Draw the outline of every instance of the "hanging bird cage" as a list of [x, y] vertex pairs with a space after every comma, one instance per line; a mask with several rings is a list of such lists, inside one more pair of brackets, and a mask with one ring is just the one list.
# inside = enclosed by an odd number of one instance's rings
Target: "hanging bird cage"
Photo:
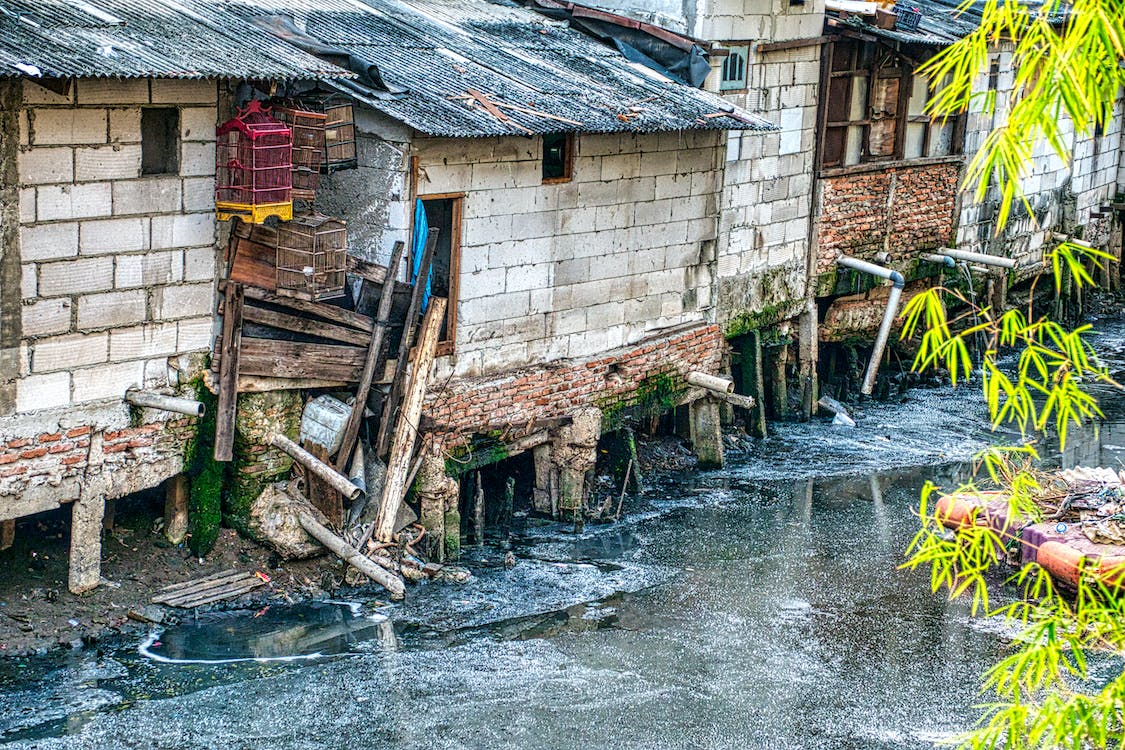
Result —
[[325, 113], [327, 118], [325, 135], [326, 145], [326, 154], [325, 163], [326, 171], [331, 172], [337, 169], [357, 167], [357, 148], [353, 106], [350, 102], [336, 101], [325, 104]]
[[218, 218], [224, 220], [236, 217], [248, 223], [260, 224], [273, 215], [284, 222], [292, 218], [292, 136], [290, 128], [268, 115], [257, 101], [251, 101], [238, 116], [217, 128], [216, 159], [216, 207]]
[[344, 296], [346, 269], [346, 224], [342, 220], [313, 213], [282, 224], [278, 227], [276, 255], [276, 285], [278, 294], [313, 301]]
[[288, 125], [292, 131], [293, 147], [292, 198], [314, 203], [319, 185], [320, 173], [326, 155], [326, 142], [325, 137], [327, 116], [323, 113], [309, 110], [297, 105], [286, 105], [273, 108], [272, 113], [281, 121]]

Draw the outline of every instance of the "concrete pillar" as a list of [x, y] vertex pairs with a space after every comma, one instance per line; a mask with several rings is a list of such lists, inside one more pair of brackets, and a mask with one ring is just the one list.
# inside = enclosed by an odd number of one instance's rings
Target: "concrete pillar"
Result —
[[801, 314], [798, 320], [798, 369], [801, 393], [801, 420], [808, 420], [815, 411], [819, 388], [817, 372], [818, 358], [818, 323], [815, 302], [811, 302], [809, 308]]
[[749, 432], [753, 437], [766, 437], [766, 428], [764, 382], [762, 370], [762, 354], [760, 332], [754, 329], [743, 337], [740, 345], [741, 375], [742, 382], [739, 392], [754, 398], [756, 404], [749, 414], [750, 419]]
[[586, 473], [595, 466], [597, 455], [596, 448], [601, 435], [602, 414], [599, 409], [591, 407], [579, 410], [572, 417], [572, 422], [558, 429], [553, 447], [554, 461], [558, 471], [558, 512], [563, 515], [581, 510], [584, 500]]
[[73, 503], [68, 587], [71, 592], [77, 594], [92, 590], [98, 586], [101, 576], [101, 537], [105, 504], [105, 496], [100, 494], [84, 495]]
[[538, 512], [555, 516], [558, 510], [558, 490], [559, 482], [557, 468], [554, 463], [552, 453], [552, 446], [548, 443], [534, 447], [533, 452], [535, 479], [533, 491], [533, 509]]
[[720, 410], [716, 399], [705, 397], [691, 403], [691, 439], [694, 451], [702, 468], [716, 468], [722, 466], [724, 459]]
[[175, 545], [180, 544], [186, 535], [188, 528], [188, 510], [189, 484], [185, 474], [179, 474], [168, 480], [165, 489], [164, 535], [168, 541]]
[[445, 465], [440, 453], [429, 453], [423, 460], [415, 482], [415, 495], [420, 503], [420, 521], [428, 533], [430, 554], [440, 562], [458, 555], [460, 546], [460, 517], [458, 510], [460, 487], [458, 481], [446, 474]]

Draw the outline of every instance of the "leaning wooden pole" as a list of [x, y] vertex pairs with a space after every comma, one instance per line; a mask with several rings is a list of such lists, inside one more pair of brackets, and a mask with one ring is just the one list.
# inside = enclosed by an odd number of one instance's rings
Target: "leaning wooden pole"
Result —
[[341, 444], [335, 463], [337, 471], [344, 472], [348, 469], [350, 460], [354, 450], [371, 386], [375, 376], [380, 354], [388, 325], [393, 301], [395, 281], [405, 248], [405, 242], [399, 241], [394, 245], [377, 311], [377, 315], [359, 384], [356, 393], [356, 399], [346, 425]]
[[300, 512], [297, 518], [306, 532], [343, 560], [354, 567], [369, 578], [377, 582], [389, 591], [393, 599], [402, 599], [405, 595], [405, 585], [401, 578], [379, 566], [318, 522], [310, 513]]
[[415, 281], [408, 311], [399, 344], [394, 375], [392, 381], [390, 394], [384, 401], [378, 433], [373, 446], [378, 457], [386, 456], [390, 448], [390, 426], [396, 418], [396, 412], [403, 390], [402, 383], [413, 337], [430, 273], [434, 254], [438, 238], [438, 229], [431, 229], [427, 239], [419, 266], [419, 273]]
[[322, 461], [280, 433], [271, 433], [267, 439], [270, 445], [286, 453], [312, 473], [325, 481], [334, 489], [339, 492], [350, 501], [354, 500], [361, 494], [362, 490], [328, 464]]
[[435, 357], [442, 324], [444, 320], [447, 301], [443, 298], [432, 298], [423, 323], [407, 390], [396, 420], [381, 501], [375, 525], [375, 537], [381, 542], [390, 542], [393, 538], [395, 520], [407, 489], [408, 476], [412, 461], [414, 444], [430, 373]]

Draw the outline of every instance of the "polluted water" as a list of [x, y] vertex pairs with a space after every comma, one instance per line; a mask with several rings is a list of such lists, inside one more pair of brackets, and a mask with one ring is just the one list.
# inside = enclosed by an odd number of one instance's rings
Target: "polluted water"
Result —
[[[321, 603], [201, 616], [132, 641], [0, 667], [0, 743], [13, 748], [428, 748], [859, 748], [879, 750], [936, 747], [974, 725], [982, 670], [1003, 654], [1008, 634], [994, 623], [970, 618], [966, 604], [930, 594], [927, 574], [898, 569], [917, 522], [912, 512], [925, 479], [950, 488], [964, 478], [973, 453], [1013, 437], [988, 430], [977, 390], [917, 389], [897, 402], [867, 403], [851, 411], [857, 427], [834, 426], [828, 421], [771, 425], [771, 436], [730, 452], [725, 469], [674, 475], [649, 486], [625, 519], [574, 533], [573, 525], [536, 526], [512, 538], [515, 567], [499, 564], [505, 551], [484, 546], [465, 563], [475, 574], [463, 585], [425, 584], [410, 588], [406, 602]], [[1125, 455], [1125, 399], [1105, 393], [1106, 424], [1073, 438], [1059, 462], [1118, 466]], [[1117, 368], [1125, 358], [1125, 336], [1116, 329], [1100, 342]]]

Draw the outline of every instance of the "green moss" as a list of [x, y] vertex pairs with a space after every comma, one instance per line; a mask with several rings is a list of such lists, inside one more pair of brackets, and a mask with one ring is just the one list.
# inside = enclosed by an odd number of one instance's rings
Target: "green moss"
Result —
[[194, 382], [196, 398], [205, 404], [205, 416], [199, 420], [195, 434], [185, 447], [184, 466], [190, 481], [189, 504], [189, 532], [188, 545], [196, 555], [203, 556], [210, 552], [216, 542], [222, 517], [222, 496], [226, 470], [226, 464], [215, 461], [213, 457], [217, 399], [203, 384], [200, 378]]
[[643, 380], [635, 391], [625, 397], [605, 399], [596, 405], [603, 411], [602, 429], [603, 433], [619, 429], [629, 422], [658, 416], [674, 408], [687, 388], [683, 383], [668, 373], [659, 373]]
[[731, 339], [757, 329], [761, 329], [775, 324], [796, 314], [803, 304], [804, 300], [793, 300], [768, 306], [758, 311], [740, 313], [727, 323], [724, 330], [725, 337]]

